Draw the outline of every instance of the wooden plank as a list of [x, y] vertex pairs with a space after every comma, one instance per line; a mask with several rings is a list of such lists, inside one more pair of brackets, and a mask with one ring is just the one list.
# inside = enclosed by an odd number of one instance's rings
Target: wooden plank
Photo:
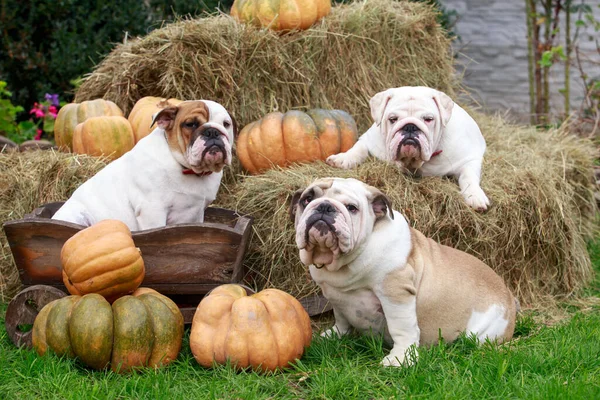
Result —
[[[172, 285], [183, 284], [195, 284], [199, 286], [188, 286], [184, 289], [187, 294], [190, 290], [200, 290], [199, 294], [204, 293], [219, 284], [240, 282], [244, 276], [243, 257], [248, 245], [251, 232], [252, 218], [241, 216], [233, 211], [219, 208], [207, 208], [205, 216], [207, 222], [202, 224], [184, 224], [143, 231], [133, 232], [132, 236], [136, 245], [141, 249], [146, 269], [146, 275], [143, 285], [150, 287], [161, 284], [174, 293], [178, 292]], [[84, 227], [79, 225], [50, 219], [63, 203], [51, 203], [36, 209], [21, 220], [5, 222], [4, 227], [23, 285], [45, 284], [62, 287], [60, 252], [65, 241]]]
[[62, 282], [60, 252], [65, 241], [79, 231], [78, 225], [49, 220], [37, 219], [28, 219], [24, 220], [5, 222], [4, 228], [22, 283], [26, 285], [39, 284], [54, 284]]

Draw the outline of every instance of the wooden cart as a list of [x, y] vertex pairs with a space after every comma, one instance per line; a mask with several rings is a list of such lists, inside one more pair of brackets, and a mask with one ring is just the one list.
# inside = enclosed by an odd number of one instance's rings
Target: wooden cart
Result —
[[[230, 210], [209, 207], [205, 213], [205, 222], [200, 224], [183, 224], [142, 231], [132, 232], [135, 245], [141, 249], [146, 271], [142, 286], [154, 289], [174, 300], [182, 312], [186, 323], [191, 323], [196, 308], [203, 296], [217, 286], [227, 283], [240, 283], [244, 277], [243, 258], [249, 242], [253, 219]], [[10, 338], [18, 346], [31, 344], [31, 331], [21, 331], [20, 326], [32, 324], [39, 310], [50, 301], [68, 295], [62, 280], [60, 252], [65, 241], [85, 227], [81, 225], [50, 219], [63, 203], [47, 203], [22, 219], [6, 222], [4, 228], [24, 289], [10, 302], [6, 316], [6, 328]]]

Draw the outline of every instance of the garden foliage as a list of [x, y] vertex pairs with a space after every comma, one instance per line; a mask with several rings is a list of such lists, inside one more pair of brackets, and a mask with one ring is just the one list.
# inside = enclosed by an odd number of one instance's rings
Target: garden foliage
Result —
[[221, 2], [227, 8], [232, 1], [207, 0], [199, 1], [173, 0], [107, 0], [99, 2], [90, 0], [2, 0], [0, 4], [0, 78], [8, 83], [8, 88], [12, 93], [12, 102], [23, 106], [26, 110], [47, 93], [58, 93], [62, 99], [71, 100], [71, 81], [89, 72], [113, 47], [115, 43], [124, 41], [128, 37], [143, 35], [178, 15], [198, 15], [206, 11], [215, 9]]

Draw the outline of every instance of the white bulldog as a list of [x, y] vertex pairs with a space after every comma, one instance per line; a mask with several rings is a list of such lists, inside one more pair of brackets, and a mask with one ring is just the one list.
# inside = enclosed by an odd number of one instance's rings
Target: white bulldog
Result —
[[515, 326], [516, 302], [500, 276], [478, 259], [466, 253], [437, 243], [409, 226], [402, 214], [391, 209], [390, 201], [378, 190], [355, 179], [326, 178], [315, 181], [307, 188], [296, 192], [289, 208], [296, 227], [296, 243], [300, 251], [301, 261], [308, 266], [312, 277], [333, 307], [336, 324], [322, 335], [345, 334], [353, 328], [359, 332], [383, 333], [385, 340], [394, 346], [381, 363], [385, 366], [409, 365], [412, 361], [407, 352], [414, 346], [415, 355], [417, 346], [437, 343], [440, 334], [447, 341], [454, 341], [462, 331], [474, 335], [480, 340], [488, 339], [502, 341], [511, 339]]
[[152, 124], [159, 126], [147, 136], [139, 141], [133, 149], [109, 164], [77, 189], [70, 198], [51, 218], [89, 226], [103, 219], [117, 219], [125, 223], [132, 231], [150, 229], [172, 224], [203, 222], [205, 208], [215, 199], [223, 173], [222, 169], [231, 163], [235, 127], [233, 119], [222, 105], [208, 100], [184, 101], [177, 106], [165, 108], [154, 116]]
[[326, 161], [331, 166], [348, 169], [362, 163], [369, 154], [385, 161], [396, 163], [406, 171], [426, 176], [456, 176], [462, 193], [468, 205], [478, 210], [486, 210], [490, 203], [480, 184], [481, 167], [486, 145], [485, 141], [477, 124], [469, 114], [444, 93], [428, 87], [401, 87], [386, 90], [375, 95], [370, 101], [371, 112], [374, 122], [370, 129], [362, 135], [354, 146], [346, 152], [328, 157]]

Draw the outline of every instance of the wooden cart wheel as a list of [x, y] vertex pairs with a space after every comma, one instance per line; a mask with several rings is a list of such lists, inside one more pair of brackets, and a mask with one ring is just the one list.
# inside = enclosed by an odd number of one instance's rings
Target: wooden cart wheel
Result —
[[6, 330], [9, 337], [14, 344], [18, 347], [25, 346], [23, 347], [32, 348], [32, 332], [31, 327], [40, 310], [47, 304], [54, 300], [67, 296], [64, 292], [52, 286], [42, 285], [35, 285], [27, 288], [18, 293], [11, 301], [8, 306], [5, 319]]

